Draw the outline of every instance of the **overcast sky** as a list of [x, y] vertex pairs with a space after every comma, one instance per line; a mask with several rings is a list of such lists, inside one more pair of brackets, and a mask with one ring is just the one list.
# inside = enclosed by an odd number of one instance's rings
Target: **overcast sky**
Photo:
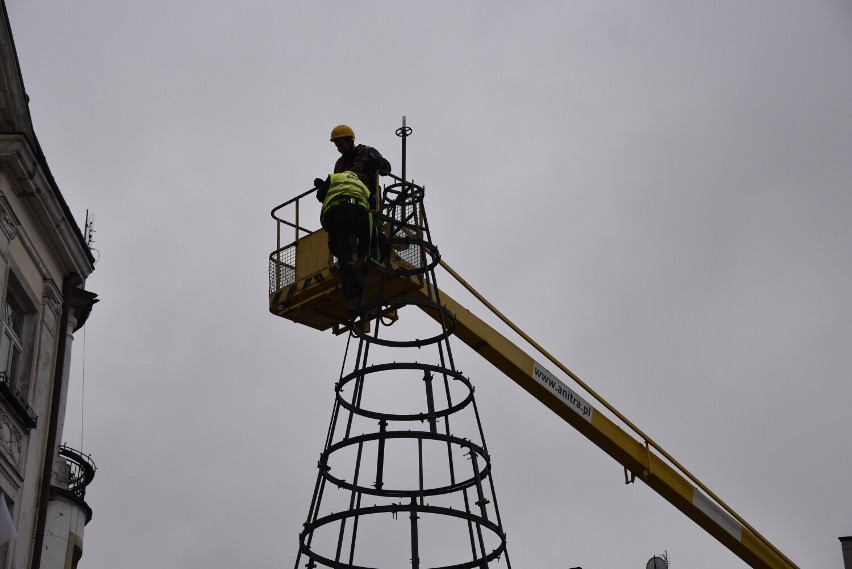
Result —
[[[276, 245], [270, 210], [330, 171], [337, 154], [327, 135], [340, 122], [400, 167], [398, 128], [403, 114], [414, 131], [408, 142], [408, 175], [427, 187], [427, 208], [434, 238], [445, 260], [504, 312], [657, 441], [803, 569], [842, 567], [839, 536], [852, 535], [852, 190], [852, 4], [845, 0], [462, 2], [371, 2], [6, 0], [34, 123], [53, 174], [81, 228], [87, 208], [95, 218], [97, 267], [86, 286], [101, 297], [84, 331], [77, 334], [66, 442], [92, 454], [99, 471], [86, 496], [95, 516], [86, 528], [83, 568], [290, 568], [309, 503], [346, 339], [303, 328], [267, 313], [267, 257]], [[623, 468], [459, 342], [456, 364], [475, 383], [513, 565], [519, 568], [640, 569], [651, 556], [668, 551], [674, 569], [742, 568], [745, 564], [642, 483], [625, 486]], [[456, 296], [478, 315], [485, 312], [463, 293]], [[457, 292], [444, 272], [438, 284]]]

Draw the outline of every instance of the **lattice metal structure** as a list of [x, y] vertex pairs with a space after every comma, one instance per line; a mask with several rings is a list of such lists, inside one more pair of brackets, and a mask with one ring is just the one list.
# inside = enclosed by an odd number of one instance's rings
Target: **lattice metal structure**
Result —
[[[325, 444], [318, 463], [318, 474], [306, 522], [300, 534], [296, 567], [331, 567], [337, 569], [397, 569], [408, 566], [414, 569], [460, 569], [511, 566], [493, 482], [492, 469], [471, 382], [456, 369], [451, 344], [456, 316], [442, 306], [434, 270], [439, 260], [439, 251], [433, 243], [424, 208], [425, 189], [404, 180], [405, 142], [411, 131], [404, 123], [401, 129], [403, 174], [401, 181], [385, 188], [380, 225], [386, 262], [370, 272], [370, 290], [379, 290], [377, 295], [364, 295], [360, 320], [352, 319]], [[429, 331], [403, 320], [374, 319], [368, 328], [361, 321], [415, 303], [433, 319], [421, 318], [420, 324], [432, 327]], [[427, 293], [427, 299], [387, 296], [382, 292], [392, 279], [412, 279]]]

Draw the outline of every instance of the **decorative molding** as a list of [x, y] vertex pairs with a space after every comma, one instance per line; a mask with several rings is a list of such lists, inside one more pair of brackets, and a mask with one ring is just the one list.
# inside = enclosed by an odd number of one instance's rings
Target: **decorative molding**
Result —
[[2, 230], [8, 240], [11, 241], [18, 233], [20, 225], [3, 193], [0, 191], [0, 230]]
[[22, 460], [23, 433], [17, 427], [14, 422], [4, 410], [0, 409], [0, 449], [11, 461], [16, 468], [20, 469]]
[[62, 307], [62, 303], [61, 292], [52, 279], [45, 279], [42, 297], [42, 304], [44, 308], [52, 312], [54, 316], [58, 318], [60, 315]]
[[8, 211], [3, 211], [0, 214], [0, 229], [2, 229], [6, 236], [8, 240], [13, 240], [17, 233], [18, 224], [17, 226]]
[[10, 191], [23, 199], [25, 209], [32, 218], [37, 229], [47, 242], [50, 254], [54, 256], [63, 274], [76, 273], [83, 281], [93, 270], [93, 258], [74, 219], [63, 199], [37, 147], [32, 146], [31, 142], [24, 134], [7, 134], [0, 132], [0, 173], [5, 175], [11, 187]]
[[[51, 274], [46, 265], [39, 251], [34, 244], [27, 233], [17, 221], [17, 219], [9, 208], [5, 211], [11, 216], [15, 225], [15, 236], [18, 237], [25, 250], [37, 268], [42, 279], [47, 280], [51, 279]], [[8, 207], [8, 203], [4, 200], [0, 200], [0, 205]]]

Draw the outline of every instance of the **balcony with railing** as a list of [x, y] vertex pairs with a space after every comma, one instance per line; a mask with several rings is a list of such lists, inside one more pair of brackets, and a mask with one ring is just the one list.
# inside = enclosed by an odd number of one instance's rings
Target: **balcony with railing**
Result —
[[38, 418], [24, 396], [13, 383], [9, 377], [6, 371], [0, 371], [0, 393], [18, 418], [27, 430], [32, 430], [37, 426]]
[[62, 496], [83, 509], [86, 515], [86, 522], [90, 521], [92, 514], [92, 510], [85, 501], [86, 488], [93, 480], [96, 470], [96, 466], [90, 455], [86, 455], [64, 444], [59, 447], [59, 458], [65, 460], [55, 478], [55, 483], [51, 486], [51, 490], [54, 494]]

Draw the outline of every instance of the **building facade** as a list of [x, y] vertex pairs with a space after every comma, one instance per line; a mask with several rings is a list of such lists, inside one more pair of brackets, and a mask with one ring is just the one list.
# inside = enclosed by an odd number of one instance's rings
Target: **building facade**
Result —
[[83, 529], [93, 513], [85, 502], [85, 488], [95, 474], [91, 459], [74, 450], [60, 445], [63, 433], [73, 335], [86, 321], [97, 296], [85, 290], [85, 280], [94, 269], [94, 259], [48, 167], [33, 127], [5, 3], [0, 0], [0, 189], [0, 297], [3, 315], [0, 325], [0, 487], [18, 537], [0, 545], [0, 569], [56, 569], [76, 567], [83, 550]]

